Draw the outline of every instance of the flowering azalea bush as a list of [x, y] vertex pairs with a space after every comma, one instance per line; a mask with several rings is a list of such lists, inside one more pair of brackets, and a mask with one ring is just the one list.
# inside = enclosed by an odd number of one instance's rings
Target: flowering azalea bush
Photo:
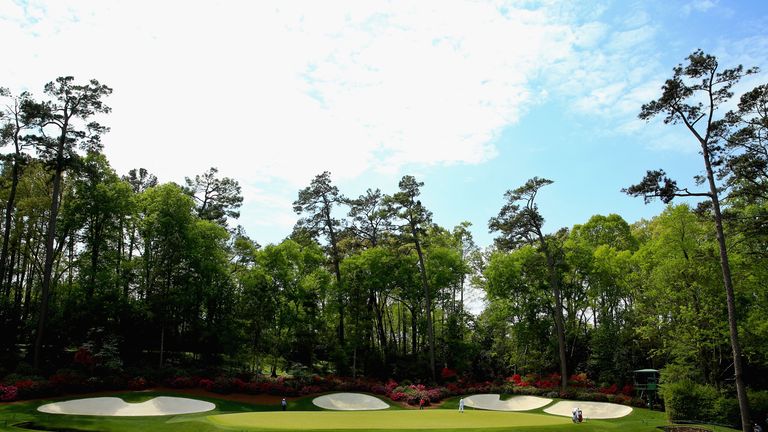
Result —
[[445, 380], [451, 380], [456, 379], [457, 375], [457, 374], [456, 370], [448, 368], [449, 367], [444, 367], [441, 372], [441, 377]]
[[577, 374], [574, 374], [570, 376], [568, 381], [568, 385], [572, 387], [586, 388], [590, 388], [594, 387], [594, 383], [588, 378], [586, 373], [581, 373]]
[[25, 379], [14, 382], [12, 386], [16, 388], [18, 393], [18, 399], [28, 399], [32, 398], [50, 396], [56, 393], [51, 383], [45, 380], [39, 380]]
[[12, 401], [17, 399], [18, 395], [18, 389], [14, 386], [6, 386], [0, 385], [0, 401]]
[[200, 379], [198, 383], [199, 387], [207, 391], [211, 391], [213, 387], [214, 383], [212, 380], [208, 379]]
[[107, 389], [124, 389], [139, 390], [151, 387], [155, 383], [162, 383], [175, 389], [196, 388], [218, 393], [266, 394], [284, 397], [339, 391], [365, 392], [385, 396], [396, 402], [418, 405], [423, 401], [424, 405], [435, 404], [449, 396], [469, 394], [494, 393], [557, 397], [566, 399], [604, 401], [634, 405], [640, 403], [633, 396], [633, 389], [631, 385], [621, 387], [617, 384], [596, 389], [585, 373], [575, 374], [569, 377], [569, 388], [560, 390], [561, 375], [555, 373], [544, 375], [529, 373], [524, 375], [516, 374], [493, 381], [474, 382], [450, 369], [444, 368], [440, 375], [449, 377], [449, 381], [443, 386], [429, 386], [404, 380], [400, 382], [390, 379], [384, 382], [363, 378], [354, 379], [336, 376], [305, 375], [293, 377], [273, 377], [245, 374], [233, 376], [212, 376], [201, 370], [194, 371], [200, 375], [186, 375], [183, 369], [173, 369], [165, 372], [165, 377], [153, 370], [134, 370], [129, 374], [89, 376], [81, 371], [62, 369], [46, 380], [42, 377], [14, 375], [6, 377], [0, 386], [0, 400], [14, 400]]
[[48, 383], [60, 393], [84, 392], [89, 390], [87, 382], [87, 376], [79, 372], [69, 369], [62, 369], [49, 377], [48, 379]]
[[145, 378], [141, 377], [136, 377], [134, 378], [129, 380], [127, 384], [129, 390], [141, 390], [146, 389], [149, 385], [149, 384]]
[[181, 376], [177, 376], [168, 382], [168, 385], [173, 388], [180, 389], [186, 388], [190, 388], [194, 387], [200, 383], [196, 382], [193, 378], [189, 377]]

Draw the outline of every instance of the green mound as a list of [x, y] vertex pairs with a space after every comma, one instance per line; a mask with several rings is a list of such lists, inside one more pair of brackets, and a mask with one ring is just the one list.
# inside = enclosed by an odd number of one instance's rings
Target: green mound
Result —
[[208, 418], [213, 424], [229, 428], [241, 428], [293, 430], [391, 429], [396, 430], [505, 428], [566, 425], [571, 423], [570, 419], [559, 417], [537, 414], [506, 412], [468, 411], [462, 414], [456, 411], [440, 410], [413, 410], [411, 411], [321, 412], [267, 412], [230, 414], [209, 416]]

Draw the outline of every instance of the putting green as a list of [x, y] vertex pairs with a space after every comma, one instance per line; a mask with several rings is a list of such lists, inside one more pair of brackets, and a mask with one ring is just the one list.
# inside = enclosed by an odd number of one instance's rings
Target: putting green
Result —
[[405, 411], [292, 412], [259, 412], [230, 414], [209, 416], [208, 420], [213, 424], [229, 428], [300, 430], [381, 429], [403, 430], [503, 428], [564, 425], [572, 423], [570, 419], [547, 415], [511, 412], [469, 411], [462, 413], [451, 410], [411, 410]]

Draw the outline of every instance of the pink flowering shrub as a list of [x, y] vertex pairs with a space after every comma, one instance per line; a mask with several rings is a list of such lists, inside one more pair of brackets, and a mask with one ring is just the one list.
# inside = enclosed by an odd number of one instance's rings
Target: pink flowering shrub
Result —
[[423, 400], [424, 407], [440, 401], [451, 394], [448, 389], [444, 387], [439, 387], [429, 388], [421, 384], [416, 385], [398, 386], [388, 393], [389, 398], [394, 401], [400, 401], [405, 402], [411, 405], [420, 405]]

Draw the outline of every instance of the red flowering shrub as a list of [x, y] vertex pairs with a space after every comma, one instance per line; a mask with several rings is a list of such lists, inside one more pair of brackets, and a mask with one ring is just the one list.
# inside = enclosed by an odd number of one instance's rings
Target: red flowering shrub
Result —
[[85, 347], [80, 347], [74, 356], [74, 362], [83, 366], [90, 367], [95, 364], [95, 359], [93, 355], [89, 349]]
[[0, 385], [0, 401], [11, 401], [15, 400], [18, 396], [18, 389], [14, 386], [6, 386]]
[[302, 387], [299, 391], [299, 394], [304, 395], [318, 393], [322, 392], [322, 388], [320, 386], [314, 385], [310, 385], [312, 386], [306, 386]]
[[147, 388], [148, 386], [148, 382], [142, 377], [136, 377], [128, 381], [127, 386], [130, 390], [142, 390]]
[[549, 375], [545, 378], [541, 378], [537, 380], [533, 383], [534, 386], [541, 389], [550, 389], [554, 388], [559, 387], [560, 383], [561, 375], [556, 373], [554, 373]]
[[233, 391], [240, 393], [245, 393], [247, 385], [247, 383], [241, 379], [239, 378], [235, 378], [231, 380], [231, 384], [232, 390]]
[[227, 394], [232, 392], [234, 386], [232, 380], [226, 377], [217, 377], [213, 382], [210, 388], [206, 388], [206, 390], [221, 394]]
[[214, 383], [212, 380], [208, 379], [200, 379], [198, 385], [203, 389], [207, 391], [211, 391], [213, 387]]
[[586, 388], [590, 388], [594, 387], [594, 383], [590, 380], [588, 378], [586, 373], [580, 373], [578, 374], [574, 374], [570, 376], [568, 382], [569, 386], [574, 387]]
[[17, 390], [19, 400], [20, 399], [25, 399], [48, 396], [54, 394], [53, 387], [48, 381], [35, 381], [28, 379], [16, 381], [13, 385]]
[[50, 386], [58, 392], [68, 393], [73, 392], [80, 392], [90, 390], [89, 385], [85, 376], [75, 371], [67, 369], [62, 369], [55, 374], [49, 377], [48, 382]]
[[441, 372], [441, 377], [446, 380], [452, 379], [456, 379], [457, 373], [454, 369], [447, 368], [449, 367], [444, 367]]
[[634, 388], [632, 384], [627, 384], [622, 387], [621, 392], [624, 395], [628, 396], [632, 396], [634, 393]]
[[168, 384], [170, 387], [179, 389], [184, 388], [191, 388], [195, 386], [195, 380], [189, 377], [178, 376], [172, 379]]
[[614, 395], [618, 392], [618, 386], [617, 384], [613, 384], [609, 387], [602, 387], [598, 390], [600, 393]]

